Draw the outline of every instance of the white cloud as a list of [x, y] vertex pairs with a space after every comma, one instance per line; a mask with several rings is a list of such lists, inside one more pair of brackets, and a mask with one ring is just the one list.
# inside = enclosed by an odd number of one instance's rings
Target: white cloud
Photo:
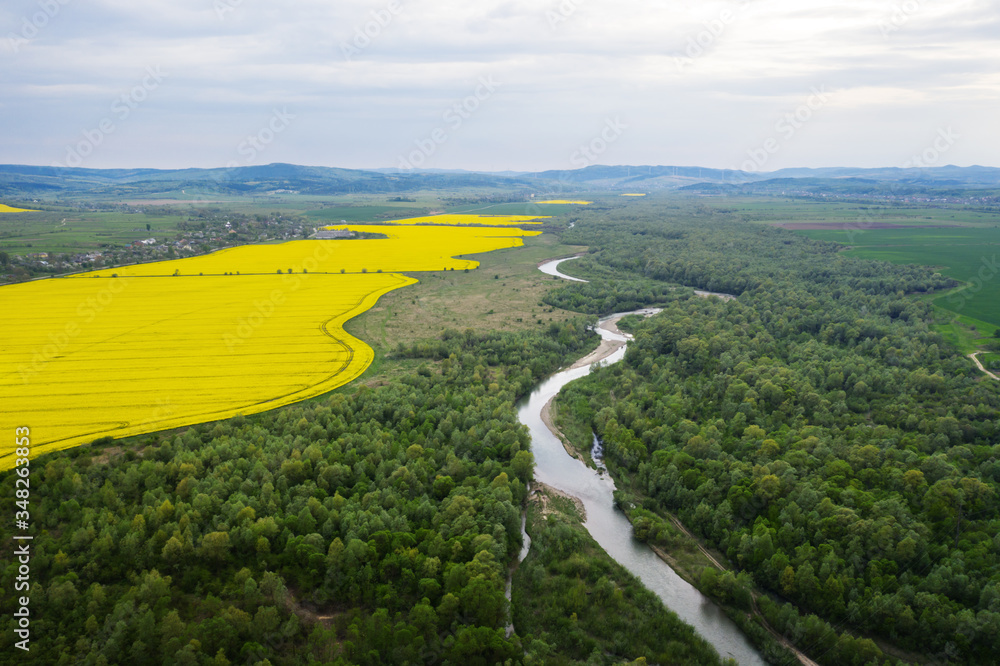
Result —
[[[276, 5], [255, 0], [152, 0], [139, 4], [122, 0], [68, 0], [28, 38], [21, 32], [40, 10], [37, 1], [13, 0], [0, 9], [0, 83], [5, 91], [0, 116], [19, 138], [0, 147], [0, 161], [47, 164], [60, 157], [61, 148], [102, 117], [114, 99], [137, 84], [147, 66], [161, 67], [169, 76], [124, 122], [120, 133], [135, 140], [110, 142], [88, 158], [88, 166], [176, 166], [223, 164], [243, 133], [251, 131], [278, 105], [296, 110], [297, 123], [258, 158], [348, 167], [393, 165], [396, 156], [440, 123], [449, 105], [469, 94], [480, 76], [493, 76], [504, 85], [478, 108], [430, 159], [428, 167], [516, 169], [566, 168], [568, 156], [612, 115], [631, 118], [631, 128], [605, 157], [616, 163], [685, 163], [728, 168], [771, 131], [776, 119], [820, 85], [836, 91], [836, 97], [773, 158], [775, 169], [793, 158], [803, 164], [895, 164], [919, 137], [946, 121], [962, 125], [969, 140], [952, 153], [971, 163], [996, 164], [1000, 138], [993, 128], [1000, 81], [995, 65], [1000, 54], [998, 2], [987, 0], [881, 2], [824, 0], [807, 6], [790, 0], [651, 3], [644, 0], [487, 0], [477, 3], [423, 0], [304, 0]], [[348, 59], [342, 48], [367, 30], [368, 42]]]

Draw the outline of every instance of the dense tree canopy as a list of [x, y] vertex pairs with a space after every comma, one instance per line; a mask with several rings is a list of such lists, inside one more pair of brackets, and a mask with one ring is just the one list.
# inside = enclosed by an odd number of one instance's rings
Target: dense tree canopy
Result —
[[[930, 328], [930, 307], [907, 294], [949, 287], [949, 281], [925, 268], [842, 258], [832, 244], [815, 242], [786, 231], [738, 222], [725, 213], [657, 218], [617, 222], [581, 222], [565, 236], [568, 242], [589, 242], [591, 274], [638, 280], [657, 279], [739, 295], [735, 301], [689, 297], [671, 300], [660, 315], [634, 325], [636, 338], [622, 362], [565, 388], [561, 402], [602, 436], [613, 474], [651, 509], [673, 511], [773, 594], [823, 618], [883, 636], [916, 651], [972, 663], [984, 663], [1000, 652], [1000, 391]], [[787, 622], [789, 635], [799, 630], [795, 622]]]

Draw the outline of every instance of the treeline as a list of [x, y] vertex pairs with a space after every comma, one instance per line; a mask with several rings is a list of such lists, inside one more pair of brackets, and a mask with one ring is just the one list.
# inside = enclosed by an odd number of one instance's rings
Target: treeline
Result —
[[[597, 339], [581, 321], [550, 326], [543, 334], [450, 334], [430, 349], [401, 349], [403, 356], [426, 359], [422, 366], [388, 385], [344, 390], [310, 403], [113, 445], [107, 442], [43, 456], [33, 461], [31, 511], [35, 532], [31, 570], [32, 644], [26, 658], [35, 663], [136, 664], [478, 664], [519, 663], [525, 655], [519, 637], [505, 638], [508, 610], [504, 592], [508, 563], [521, 546], [520, 515], [532, 466], [529, 435], [517, 420], [513, 402], [534, 382], [593, 345]], [[12, 617], [3, 620], [3, 651], [14, 654]], [[17, 566], [8, 564], [0, 577], [4, 589], [12, 590]], [[5, 494], [0, 507], [13, 516], [13, 494]], [[537, 365], [523, 362], [533, 350], [543, 352]], [[13, 486], [9, 471], [1, 479], [5, 487]]]
[[947, 287], [950, 281], [924, 268], [842, 258], [832, 246], [780, 230], [733, 222], [725, 212], [688, 216], [649, 209], [648, 220], [580, 222], [563, 240], [592, 246], [588, 260], [623, 278], [654, 278], [740, 295], [736, 302], [694, 298], [671, 301], [662, 314], [637, 324], [625, 361], [568, 386], [560, 399], [566, 411], [589, 422], [604, 441], [609, 466], [619, 487], [634, 492], [647, 509], [672, 511], [777, 599], [795, 602], [801, 613], [780, 604], [765, 609], [786, 636], [799, 640], [822, 664], [867, 663], [885, 658], [871, 642], [838, 642], [837, 634], [810, 628], [809, 613], [840, 627], [873, 634], [948, 663], [991, 663], [1000, 650], [1000, 391], [930, 328], [931, 309], [906, 294]]
[[677, 285], [642, 278], [633, 280], [607, 279], [584, 284], [576, 283], [569, 287], [563, 287], [547, 292], [542, 301], [549, 305], [563, 309], [601, 316], [619, 312], [629, 311], [653, 305], [662, 305], [691, 294], [691, 290], [678, 287]]

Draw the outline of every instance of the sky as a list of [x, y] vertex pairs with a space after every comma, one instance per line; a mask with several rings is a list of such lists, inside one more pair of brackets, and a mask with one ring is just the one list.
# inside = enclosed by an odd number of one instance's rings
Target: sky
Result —
[[294, 0], [6, 0], [0, 8], [0, 121], [4, 126], [0, 163], [115, 168], [170, 168], [256, 165], [276, 162], [354, 168], [380, 167], [531, 171], [608, 164], [692, 165], [765, 172], [786, 167], [1000, 165], [1000, 0], [736, 0], [729, 2], [606, 0]]

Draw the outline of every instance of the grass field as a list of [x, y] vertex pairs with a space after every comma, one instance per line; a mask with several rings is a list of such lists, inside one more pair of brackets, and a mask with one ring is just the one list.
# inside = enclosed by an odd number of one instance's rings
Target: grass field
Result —
[[437, 337], [446, 327], [461, 330], [468, 328], [483, 331], [537, 329], [550, 323], [580, 317], [577, 313], [556, 309], [541, 303], [542, 294], [555, 286], [561, 286], [562, 280], [537, 271], [537, 264], [549, 258], [573, 254], [586, 248], [561, 244], [553, 234], [524, 238], [524, 247], [467, 256], [481, 262], [478, 270], [468, 273], [444, 272], [413, 274], [421, 281], [408, 289], [387, 294], [372, 308], [346, 325], [347, 330], [372, 345], [382, 355], [399, 344]]

